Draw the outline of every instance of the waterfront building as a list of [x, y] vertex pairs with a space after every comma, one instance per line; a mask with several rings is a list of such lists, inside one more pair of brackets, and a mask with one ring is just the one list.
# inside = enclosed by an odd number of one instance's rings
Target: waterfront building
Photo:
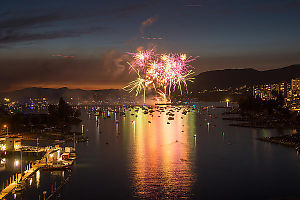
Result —
[[277, 95], [279, 94], [283, 95], [285, 101], [285, 105], [286, 107], [291, 109], [292, 110], [300, 110], [300, 78], [296, 78], [298, 79], [292, 79], [290, 83], [286, 82], [275, 83], [271, 84], [265, 84], [261, 85], [253, 86], [253, 96], [256, 98], [260, 98], [263, 100], [275, 100]]
[[21, 143], [21, 138], [17, 137], [5, 137], [4, 141], [1, 146], [1, 150], [10, 151], [15, 151], [20, 150], [22, 146]]
[[292, 95], [291, 102], [291, 108], [294, 110], [300, 110], [300, 78], [296, 78], [298, 79], [292, 79], [291, 84], [291, 97]]
[[291, 80], [292, 90], [294, 91], [298, 91], [299, 93], [300, 89], [300, 78], [296, 78], [298, 79], [293, 79]]
[[263, 100], [271, 100], [271, 99], [275, 100], [277, 94], [281, 94], [283, 95], [288, 92], [286, 90], [287, 87], [285, 82], [277, 84], [266, 84], [262, 85], [254, 86], [253, 92], [253, 96], [261, 98]]

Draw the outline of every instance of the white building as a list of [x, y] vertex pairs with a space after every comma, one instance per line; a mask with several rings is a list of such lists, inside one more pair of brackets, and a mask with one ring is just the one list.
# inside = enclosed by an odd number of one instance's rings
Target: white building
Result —
[[5, 148], [2, 150], [10, 151], [14, 151], [18, 150], [22, 147], [21, 142], [21, 138], [17, 137], [6, 137], [5, 140]]

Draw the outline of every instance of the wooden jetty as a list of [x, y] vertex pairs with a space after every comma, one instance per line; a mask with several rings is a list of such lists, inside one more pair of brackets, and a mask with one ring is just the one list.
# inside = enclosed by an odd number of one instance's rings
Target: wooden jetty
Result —
[[[47, 169], [49, 170], [54, 169], [58, 169], [60, 168], [54, 165], [53, 166], [53, 162], [47, 162], [47, 153], [48, 155], [55, 152], [59, 150], [59, 148], [46, 148], [42, 150], [47, 152], [45, 156], [42, 159], [38, 160], [37, 160], [33, 163], [27, 166], [26, 165], [26, 169], [23, 174], [19, 173], [14, 176], [10, 178], [9, 183], [7, 180], [7, 186], [3, 188], [3, 189], [0, 193], [0, 200], [4, 199], [4, 198], [12, 192], [14, 191], [18, 184], [19, 183], [23, 183], [35, 173], [39, 170], [42, 169]], [[65, 166], [72, 166], [74, 161], [76, 157], [72, 160], [64, 161], [68, 164]], [[62, 166], [61, 169], [64, 169]]]
[[45, 162], [40, 162], [41, 160], [40, 161], [33, 163], [31, 167], [27, 167], [30, 169], [24, 171], [24, 175], [22, 176], [19, 172], [12, 180], [11, 178], [10, 184], [1, 191], [0, 195], [0, 199], [3, 199], [15, 189], [17, 185], [17, 183], [24, 182], [30, 177], [37, 171], [45, 165]]

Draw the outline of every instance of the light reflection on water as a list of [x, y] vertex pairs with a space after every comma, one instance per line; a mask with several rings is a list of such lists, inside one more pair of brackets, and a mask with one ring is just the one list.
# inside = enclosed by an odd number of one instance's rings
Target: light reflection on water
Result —
[[[37, 172], [33, 174], [34, 175], [27, 180], [26, 181], [26, 185], [25, 190], [24, 190], [20, 192], [12, 193], [5, 198], [9, 200], [15, 199], [13, 200], [25, 200], [40, 199], [44, 199], [43, 197], [43, 193], [46, 192], [45, 196], [46, 198], [50, 195], [52, 191], [59, 188], [59, 187], [62, 183], [63, 178], [64, 180], [65, 173], [69, 173], [68, 172], [60, 171], [46, 172], [39, 170]], [[59, 195], [52, 198], [55, 199], [60, 199]]]
[[[294, 149], [259, 141], [255, 138], [266, 136], [273, 136], [291, 133], [292, 131], [285, 130], [244, 128], [228, 126], [232, 122], [222, 120], [222, 109], [214, 109], [210, 108], [199, 113], [192, 111], [182, 116], [182, 110], [178, 113], [174, 108], [174, 120], [169, 120], [165, 112], [154, 112], [152, 117], [148, 114], [143, 114], [141, 108], [137, 114], [134, 110], [126, 110], [126, 118], [109, 112], [110, 118], [89, 116], [84, 111], [82, 112], [83, 122], [87, 130], [85, 134], [89, 137], [89, 143], [78, 143], [78, 157], [73, 167], [71, 182], [64, 187], [61, 199], [71, 200], [84, 199], [176, 199], [180, 198], [191, 199], [264, 199], [282, 197], [300, 197], [299, 187], [300, 171], [299, 158]], [[28, 190], [23, 199], [38, 199], [38, 194], [42, 194], [44, 190], [50, 191], [54, 181], [58, 181], [62, 178], [41, 171], [39, 179], [33, 178], [32, 183], [32, 189]], [[4, 174], [0, 170], [0, 175]]]
[[[133, 134], [134, 138], [132, 168], [134, 196], [138, 198], [163, 198], [186, 197], [191, 196], [191, 190], [195, 177], [192, 168], [192, 164], [190, 154], [190, 146], [194, 144], [194, 139], [188, 129], [193, 129], [194, 121], [191, 119], [195, 117], [195, 114], [188, 115], [181, 119], [180, 115], [175, 115], [174, 120], [169, 120], [165, 112], [160, 114], [155, 111], [153, 118], [149, 115], [144, 115], [140, 109], [137, 117], [132, 117], [127, 122], [122, 124], [127, 134]], [[167, 124], [168, 120], [171, 124]]]

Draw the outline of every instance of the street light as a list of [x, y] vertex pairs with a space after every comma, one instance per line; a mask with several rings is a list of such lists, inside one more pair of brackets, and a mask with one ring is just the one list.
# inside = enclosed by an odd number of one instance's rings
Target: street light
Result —
[[9, 126], [5, 125], [2, 127], [6, 128], [6, 133], [8, 137], [8, 127]]
[[47, 191], [43, 191], [44, 199], [45, 200], [46, 199], [46, 195]]
[[230, 99], [226, 99], [226, 102], [228, 108], [229, 100]]

